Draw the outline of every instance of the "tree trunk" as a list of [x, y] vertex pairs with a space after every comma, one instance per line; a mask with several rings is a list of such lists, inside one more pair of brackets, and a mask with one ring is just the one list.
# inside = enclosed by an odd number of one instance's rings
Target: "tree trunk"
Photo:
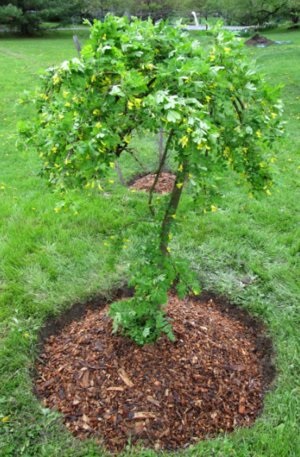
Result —
[[164, 151], [164, 132], [162, 127], [159, 131], [158, 136], [158, 143], [159, 159], [159, 163], [161, 163], [163, 157]]
[[182, 193], [184, 183], [186, 179], [187, 175], [186, 165], [184, 163], [182, 171], [177, 172], [175, 181], [174, 185], [169, 202], [165, 212], [163, 221], [161, 226], [160, 239], [160, 250], [163, 256], [169, 255], [168, 244], [169, 244], [170, 234], [171, 228], [176, 215]]

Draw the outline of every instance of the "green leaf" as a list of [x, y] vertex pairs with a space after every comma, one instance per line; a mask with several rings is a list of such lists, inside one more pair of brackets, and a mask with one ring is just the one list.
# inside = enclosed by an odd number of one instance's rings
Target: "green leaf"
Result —
[[181, 115], [177, 111], [171, 110], [169, 110], [167, 115], [167, 119], [169, 122], [176, 123], [176, 122], [181, 120]]

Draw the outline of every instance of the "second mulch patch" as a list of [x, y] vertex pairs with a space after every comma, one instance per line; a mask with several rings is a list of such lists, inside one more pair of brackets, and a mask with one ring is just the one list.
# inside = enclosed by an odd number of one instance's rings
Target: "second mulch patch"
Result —
[[[155, 192], [163, 194], [171, 192], [174, 186], [175, 179], [175, 175], [170, 172], [162, 172], [159, 177], [156, 185], [154, 190]], [[131, 183], [130, 188], [138, 190], [150, 191], [154, 182], [156, 176], [153, 172], [148, 174], [144, 175], [137, 178]]]
[[173, 321], [176, 342], [172, 343], [165, 337], [161, 337], [155, 344], [139, 347], [125, 337], [112, 334], [111, 322], [107, 315], [107, 307], [88, 311], [82, 318], [65, 326], [59, 334], [50, 336], [46, 341], [36, 366], [37, 372], [35, 383], [36, 392], [46, 406], [60, 411], [69, 430], [81, 439], [93, 437], [114, 452], [121, 451], [128, 442], [135, 443], [141, 440], [144, 445], [156, 449], [177, 449], [221, 432], [231, 431], [236, 427], [249, 426], [262, 410], [264, 393], [274, 374], [271, 363], [271, 341], [263, 335], [265, 329], [246, 313], [226, 303], [213, 299], [198, 300], [191, 298], [180, 300], [171, 294], [168, 305], [168, 314]]

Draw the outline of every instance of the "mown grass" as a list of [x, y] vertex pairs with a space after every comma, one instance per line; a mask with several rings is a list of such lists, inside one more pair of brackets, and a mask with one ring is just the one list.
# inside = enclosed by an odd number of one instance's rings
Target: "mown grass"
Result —
[[[77, 191], [73, 193], [71, 206], [57, 211], [62, 198], [51, 191], [38, 175], [39, 161], [34, 151], [26, 149], [17, 135], [16, 123], [20, 118], [32, 116], [32, 108], [16, 105], [24, 89], [31, 90], [36, 86], [40, 69], [76, 55], [70, 34], [60, 34], [56, 37], [23, 40], [0, 39], [0, 108], [2, 119], [0, 125], [1, 160], [0, 177], [0, 455], [5, 457], [24, 456], [84, 456], [89, 457], [106, 455], [94, 441], [80, 442], [71, 436], [64, 427], [60, 415], [43, 408], [32, 392], [31, 372], [36, 354], [38, 333], [46, 318], [67, 308], [74, 302], [95, 294], [109, 295], [110, 290], [127, 281], [128, 261], [139, 255], [140, 236], [137, 227], [139, 221], [148, 218], [144, 195], [131, 192], [116, 184], [109, 187], [100, 195]], [[291, 44], [261, 49], [248, 49], [271, 83], [284, 84], [283, 97], [285, 104], [286, 136], [276, 150], [277, 161], [274, 167], [275, 184], [271, 196], [253, 200], [230, 180], [222, 184], [220, 193], [210, 200], [219, 210], [215, 212], [204, 212], [202, 203], [192, 212], [188, 195], [184, 200], [180, 210], [178, 229], [171, 248], [184, 255], [198, 274], [202, 287], [224, 294], [265, 321], [273, 339], [276, 352], [277, 377], [273, 389], [266, 397], [264, 411], [253, 427], [203, 442], [177, 454], [186, 456], [293, 457], [300, 455], [299, 426], [300, 405], [299, 332], [299, 220], [300, 80], [300, 32], [272, 32], [267, 34], [271, 39], [292, 40]], [[155, 138], [135, 140], [136, 150], [145, 158], [155, 149]], [[125, 175], [128, 179], [141, 168], [131, 160], [127, 159], [121, 164]], [[125, 455], [154, 456], [154, 451], [127, 449]], [[123, 249], [114, 249], [115, 240], [115, 236]], [[154, 164], [148, 161], [145, 168], [150, 169]]]

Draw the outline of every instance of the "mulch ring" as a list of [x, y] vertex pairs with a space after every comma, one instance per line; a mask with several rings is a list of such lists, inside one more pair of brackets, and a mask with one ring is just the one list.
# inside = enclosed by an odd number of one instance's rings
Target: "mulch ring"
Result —
[[[175, 175], [170, 172], [162, 172], [159, 177], [158, 181], [155, 187], [155, 192], [163, 194], [171, 192], [174, 186], [175, 179]], [[150, 191], [155, 180], [156, 174], [149, 173], [149, 174], [144, 175], [137, 178], [130, 184], [130, 188], [138, 190]]]
[[168, 314], [173, 321], [176, 343], [171, 343], [164, 335], [155, 344], [139, 347], [122, 335], [111, 335], [112, 326], [107, 314], [107, 306], [88, 310], [79, 320], [70, 322], [55, 334], [46, 339], [36, 365], [35, 391], [46, 407], [56, 409], [64, 415], [64, 422], [68, 429], [80, 439], [93, 438], [112, 452], [120, 452], [129, 441], [133, 444], [140, 442], [146, 447], [169, 450], [183, 448], [200, 440], [224, 432], [229, 432], [238, 427], [250, 426], [262, 410], [264, 393], [274, 378], [274, 369], [272, 363], [272, 346], [269, 338], [265, 337], [263, 326], [243, 311], [232, 305], [218, 299], [208, 297], [179, 299], [173, 295], [169, 295]]
[[257, 33], [252, 37], [246, 41], [245, 42], [246, 45], [251, 46], [268, 46], [274, 44], [275, 44], [275, 42]]

